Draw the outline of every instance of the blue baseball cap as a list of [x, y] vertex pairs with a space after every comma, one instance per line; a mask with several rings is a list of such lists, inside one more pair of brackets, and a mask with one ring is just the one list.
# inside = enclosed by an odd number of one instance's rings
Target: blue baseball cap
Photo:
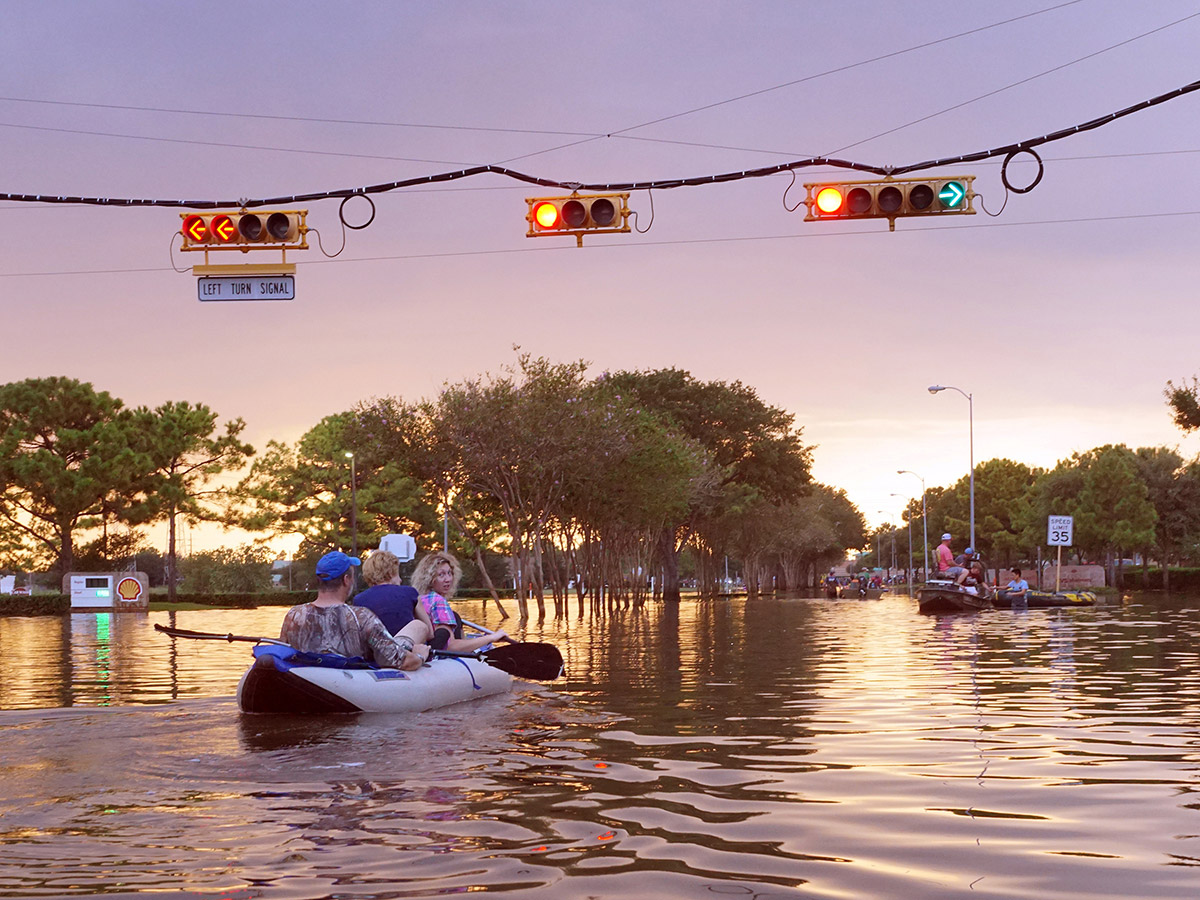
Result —
[[353, 566], [361, 566], [361, 559], [350, 556], [340, 551], [333, 551], [321, 557], [316, 567], [316, 575], [322, 582], [340, 578]]

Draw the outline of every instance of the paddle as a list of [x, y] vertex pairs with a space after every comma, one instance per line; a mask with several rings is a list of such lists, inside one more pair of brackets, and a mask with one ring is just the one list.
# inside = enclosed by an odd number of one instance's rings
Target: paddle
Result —
[[277, 639], [262, 637], [241, 636], [230, 634], [219, 634], [193, 631], [166, 626], [155, 623], [154, 629], [173, 638], [201, 639], [250, 642], [275, 644], [283, 646], [291, 646]]
[[[500, 639], [508, 643], [482, 652], [492, 664], [515, 676], [533, 680], [554, 680], [562, 674], [564, 665], [560, 651], [554, 644], [535, 642], [523, 642], [506, 635]], [[492, 632], [479, 624], [460, 618], [463, 625], [485, 634]]]
[[[562, 673], [563, 661], [558, 649], [551, 644], [533, 643], [515, 643], [509, 646], [494, 647], [490, 650], [474, 653], [455, 653], [447, 651], [434, 651], [435, 655], [448, 658], [473, 658], [480, 659], [514, 676], [530, 680], [547, 681], [556, 679]], [[270, 638], [199, 632], [165, 626], [155, 623], [155, 629], [173, 638], [182, 638], [266, 643], [288, 646], [285, 642]]]

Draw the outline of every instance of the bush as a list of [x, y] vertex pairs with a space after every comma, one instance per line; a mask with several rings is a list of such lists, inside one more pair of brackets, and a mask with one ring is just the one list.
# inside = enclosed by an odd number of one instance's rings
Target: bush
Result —
[[[1148, 568], [1147, 579], [1143, 582], [1143, 571], [1141, 566], [1131, 567], [1126, 565], [1121, 572], [1121, 588], [1125, 590], [1162, 589], [1162, 567]], [[1200, 568], [1170, 567], [1169, 572], [1169, 587], [1172, 592], [1200, 592]]]
[[48, 592], [31, 595], [10, 595], [0, 596], [0, 615], [24, 616], [61, 615], [70, 611], [70, 599], [68, 595], [54, 592]]

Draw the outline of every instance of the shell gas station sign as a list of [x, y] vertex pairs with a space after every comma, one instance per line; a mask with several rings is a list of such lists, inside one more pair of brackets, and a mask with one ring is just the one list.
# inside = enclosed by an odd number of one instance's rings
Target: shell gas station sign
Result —
[[144, 572], [125, 572], [121, 573], [69, 573], [63, 577], [63, 593], [70, 595], [71, 611], [124, 611], [128, 610], [143, 611], [148, 609], [149, 595], [149, 578]]

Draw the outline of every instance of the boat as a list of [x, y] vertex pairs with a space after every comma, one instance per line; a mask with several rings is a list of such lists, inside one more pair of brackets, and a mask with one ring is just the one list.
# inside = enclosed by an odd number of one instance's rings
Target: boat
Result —
[[853, 582], [843, 585], [839, 588], [838, 593], [839, 598], [844, 599], [860, 599], [865, 595], [858, 582]]
[[[1092, 591], [1083, 591], [1055, 592], [1031, 590], [1027, 593], [1025, 605], [1030, 608], [1081, 607], [1095, 605], [1098, 596]], [[999, 590], [993, 600], [995, 607], [1010, 608], [1014, 605], [1006, 590]]]
[[968, 588], [948, 580], [936, 580], [927, 582], [917, 589], [920, 613], [937, 614], [971, 612], [992, 608], [992, 603], [986, 587]]
[[381, 668], [343, 658], [298, 653], [292, 647], [278, 643], [264, 643], [253, 647], [255, 660], [237, 685], [238, 708], [247, 713], [306, 714], [374, 712], [420, 712], [509, 691], [513, 676], [475, 656], [437, 657], [416, 671]]

